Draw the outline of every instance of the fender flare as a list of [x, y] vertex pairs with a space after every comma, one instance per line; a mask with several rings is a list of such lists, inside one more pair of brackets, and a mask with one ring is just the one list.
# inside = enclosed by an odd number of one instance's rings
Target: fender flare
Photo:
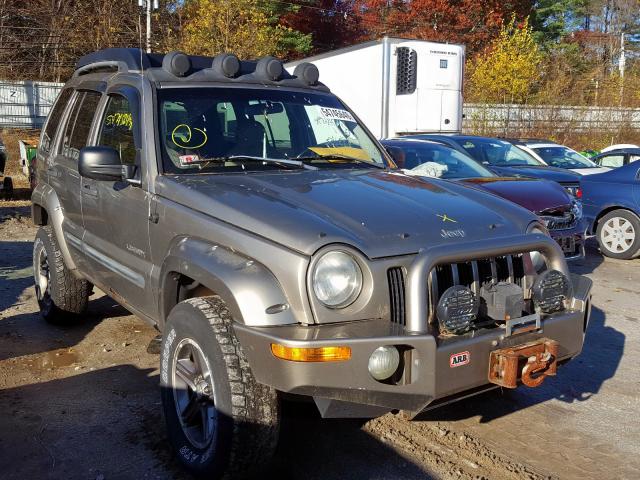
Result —
[[31, 197], [32, 203], [31, 209], [33, 222], [37, 225], [44, 225], [42, 217], [42, 213], [38, 211], [38, 208], [45, 209], [48, 220], [48, 224], [52, 226], [56, 238], [63, 258], [64, 263], [68, 270], [72, 272], [77, 272], [77, 267], [71, 255], [65, 238], [63, 233], [62, 226], [64, 220], [64, 216], [60, 202], [55, 190], [46, 184], [39, 183], [34, 190]]
[[287, 298], [274, 274], [263, 265], [248, 257], [225, 247], [197, 238], [183, 237], [176, 239], [167, 253], [160, 271], [160, 290], [159, 295], [160, 317], [164, 322], [175, 302], [175, 298], [171, 298], [171, 292], [176, 291], [169, 287], [172, 273], [183, 274], [213, 291], [224, 300], [235, 320], [249, 326], [272, 326], [296, 324], [297, 322], [291, 311]]

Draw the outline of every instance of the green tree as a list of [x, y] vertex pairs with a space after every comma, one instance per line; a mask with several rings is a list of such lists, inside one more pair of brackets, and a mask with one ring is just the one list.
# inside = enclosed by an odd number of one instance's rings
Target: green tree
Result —
[[269, 55], [282, 55], [292, 50], [310, 50], [310, 39], [288, 27], [279, 24], [279, 18], [276, 12], [269, 10], [269, 3], [255, 0], [187, 0], [182, 7], [181, 15], [183, 19], [181, 35], [177, 46], [190, 54], [213, 55], [223, 52], [230, 52], [246, 59]]
[[516, 24], [514, 17], [508, 23], [503, 25], [498, 37], [483, 54], [478, 55], [469, 65], [470, 76], [469, 81], [470, 98], [475, 101], [496, 102], [524, 102], [528, 99], [539, 76], [539, 66], [542, 60], [542, 56], [534, 39], [532, 30], [527, 21], [520, 25]]

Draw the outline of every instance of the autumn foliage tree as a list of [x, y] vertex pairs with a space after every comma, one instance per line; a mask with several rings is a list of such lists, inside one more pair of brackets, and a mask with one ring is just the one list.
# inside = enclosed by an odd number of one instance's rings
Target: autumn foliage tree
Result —
[[378, 38], [385, 35], [440, 41], [446, 41], [465, 44], [468, 52], [472, 54], [480, 50], [498, 35], [502, 24], [514, 15], [519, 20], [524, 20], [530, 13], [534, 2], [530, 0], [513, 0], [509, 1], [495, 0], [478, 1], [474, 0], [355, 0], [356, 6], [354, 10], [360, 17], [362, 39]]
[[508, 23], [502, 25], [498, 38], [490, 44], [487, 50], [470, 61], [468, 71], [468, 98], [475, 101], [509, 103], [522, 103], [527, 101], [531, 94], [534, 86], [540, 75], [539, 66], [542, 60], [542, 56], [534, 39], [532, 29], [526, 20], [519, 25], [513, 16]]

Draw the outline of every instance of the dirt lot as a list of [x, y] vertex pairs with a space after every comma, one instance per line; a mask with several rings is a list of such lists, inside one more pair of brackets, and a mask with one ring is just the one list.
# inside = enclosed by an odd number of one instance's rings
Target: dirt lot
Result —
[[[279, 452], [272, 470], [265, 477], [317, 479], [359, 478], [378, 479], [458, 478], [467, 479], [498, 478], [512, 479], [567, 478], [640, 478], [640, 374], [634, 362], [640, 355], [639, 313], [640, 261], [626, 262], [603, 260], [592, 245], [585, 261], [571, 268], [594, 279], [594, 311], [583, 354], [540, 388], [486, 394], [427, 414], [411, 422], [393, 414], [368, 422], [318, 419], [307, 406], [289, 406]], [[7, 479], [42, 478], [89, 479], [186, 478], [172, 459], [163, 428], [158, 395], [158, 356], [145, 352], [156, 331], [102, 295], [94, 294], [85, 322], [72, 328], [53, 327], [39, 319], [31, 281], [31, 242], [36, 231], [28, 221], [29, 208], [27, 202], [0, 202], [0, 477]]]

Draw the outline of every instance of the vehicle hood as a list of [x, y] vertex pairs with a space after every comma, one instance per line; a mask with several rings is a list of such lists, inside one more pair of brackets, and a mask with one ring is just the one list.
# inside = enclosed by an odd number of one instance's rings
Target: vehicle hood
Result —
[[241, 174], [193, 175], [167, 175], [159, 177], [156, 183], [158, 195], [302, 253], [310, 255], [325, 244], [346, 243], [359, 249], [370, 258], [416, 253], [419, 249], [449, 242], [457, 242], [523, 234], [534, 216], [517, 205], [477, 189], [469, 188], [457, 182], [408, 176], [398, 172], [375, 170], [321, 170]]
[[595, 168], [570, 169], [574, 172], [578, 173], [582, 175], [591, 175], [605, 173], [606, 173], [612, 170], [611, 169], [606, 167], [593, 167]]
[[491, 166], [490, 169], [500, 175], [509, 176], [524, 176], [547, 179], [561, 183], [577, 183], [581, 180], [579, 174], [556, 167], [551, 167], [531, 165], [519, 165], [517, 166]]
[[520, 178], [516, 177], [506, 178], [494, 177], [492, 178], [476, 178], [463, 180], [464, 183], [480, 188], [484, 189], [518, 204], [539, 215], [551, 211], [563, 211], [571, 208], [572, 199], [558, 183], [540, 179]]

